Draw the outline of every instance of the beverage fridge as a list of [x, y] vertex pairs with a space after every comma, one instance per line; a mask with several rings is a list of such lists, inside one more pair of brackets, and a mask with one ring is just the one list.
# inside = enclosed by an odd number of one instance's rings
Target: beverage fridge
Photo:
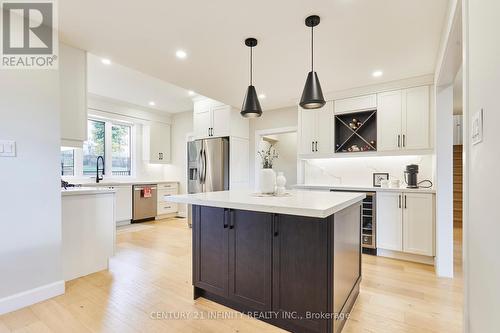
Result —
[[[196, 193], [229, 190], [229, 177], [230, 173], [229, 166], [229, 137], [223, 137], [221, 138], [214, 138], [191, 141], [187, 143], [188, 166], [187, 164], [188, 194]], [[191, 225], [191, 207], [188, 207], [188, 221], [190, 227]]]

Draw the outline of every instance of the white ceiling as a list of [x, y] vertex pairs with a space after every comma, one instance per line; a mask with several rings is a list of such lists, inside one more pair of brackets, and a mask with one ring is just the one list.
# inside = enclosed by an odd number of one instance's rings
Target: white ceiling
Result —
[[[114, 63], [107, 65], [102, 63], [102, 58], [88, 53], [87, 65], [88, 69], [88, 89], [90, 93], [122, 101], [143, 107], [174, 113], [192, 110], [193, 108], [192, 96], [189, 96], [188, 90], [178, 87], [172, 84], [121, 65]], [[149, 105], [152, 101], [156, 105]]]
[[[59, 2], [60, 34], [63, 41], [137, 70], [240, 108], [248, 81], [248, 48], [242, 43], [247, 36], [255, 37], [260, 41], [254, 52], [254, 83], [259, 93], [265, 93], [267, 97], [262, 103], [265, 110], [295, 104], [300, 97], [306, 75], [310, 67], [310, 30], [305, 27], [304, 18], [310, 14], [320, 14], [322, 21], [315, 31], [315, 63], [324, 93], [377, 83], [433, 73], [448, 0], [324, 0], [308, 1], [272, 0], [236, 1], [232, 0], [192, 1], [145, 0], [139, 1], [106, 0], [65, 0]], [[187, 58], [180, 61], [174, 54], [179, 48], [187, 51]], [[370, 74], [375, 70], [383, 70], [384, 76], [374, 79]]]

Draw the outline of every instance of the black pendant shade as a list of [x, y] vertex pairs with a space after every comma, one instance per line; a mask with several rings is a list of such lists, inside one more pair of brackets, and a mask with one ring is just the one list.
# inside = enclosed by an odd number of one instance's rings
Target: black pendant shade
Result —
[[240, 114], [246, 118], [254, 118], [262, 116], [262, 111], [255, 87], [253, 85], [253, 67], [252, 48], [257, 45], [257, 40], [254, 38], [248, 38], [244, 41], [246, 46], [250, 47], [250, 84], [247, 89]]
[[300, 103], [300, 106], [305, 109], [314, 109], [321, 108], [326, 103], [324, 99], [317, 73], [311, 70], [308, 74], [305, 85], [303, 91]]
[[243, 117], [250, 118], [260, 117], [262, 115], [262, 111], [255, 87], [251, 84], [247, 89], [242, 108], [240, 113]]
[[321, 108], [326, 102], [324, 99], [320, 83], [317, 74], [314, 70], [313, 63], [314, 65], [314, 39], [313, 28], [320, 23], [320, 17], [316, 15], [312, 15], [307, 17], [305, 21], [306, 26], [311, 27], [311, 70], [308, 74], [307, 79], [305, 84], [300, 102], [300, 106], [305, 109], [314, 109]]

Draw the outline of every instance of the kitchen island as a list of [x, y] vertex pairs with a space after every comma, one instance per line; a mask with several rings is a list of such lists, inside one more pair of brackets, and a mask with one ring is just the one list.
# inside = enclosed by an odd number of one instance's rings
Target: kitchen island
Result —
[[361, 201], [365, 198], [365, 193], [331, 193], [308, 191], [291, 191], [287, 197], [261, 197], [249, 191], [237, 190], [172, 196], [168, 200], [173, 202], [191, 204], [193, 212], [193, 274], [194, 298], [203, 297], [250, 315], [292, 332], [340, 332], [359, 292], [359, 285], [361, 280], [360, 215]]

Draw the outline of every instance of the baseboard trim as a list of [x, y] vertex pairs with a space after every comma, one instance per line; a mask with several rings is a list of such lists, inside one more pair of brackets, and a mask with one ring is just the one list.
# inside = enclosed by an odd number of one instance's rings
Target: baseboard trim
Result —
[[59, 295], [64, 294], [65, 290], [65, 282], [62, 280], [53, 283], [42, 286], [29, 290], [25, 291], [0, 299], [0, 315], [17, 310]]
[[396, 259], [415, 262], [430, 265], [435, 265], [435, 262], [434, 257], [420, 255], [407, 253], [377, 248], [377, 255], [380, 256]]

